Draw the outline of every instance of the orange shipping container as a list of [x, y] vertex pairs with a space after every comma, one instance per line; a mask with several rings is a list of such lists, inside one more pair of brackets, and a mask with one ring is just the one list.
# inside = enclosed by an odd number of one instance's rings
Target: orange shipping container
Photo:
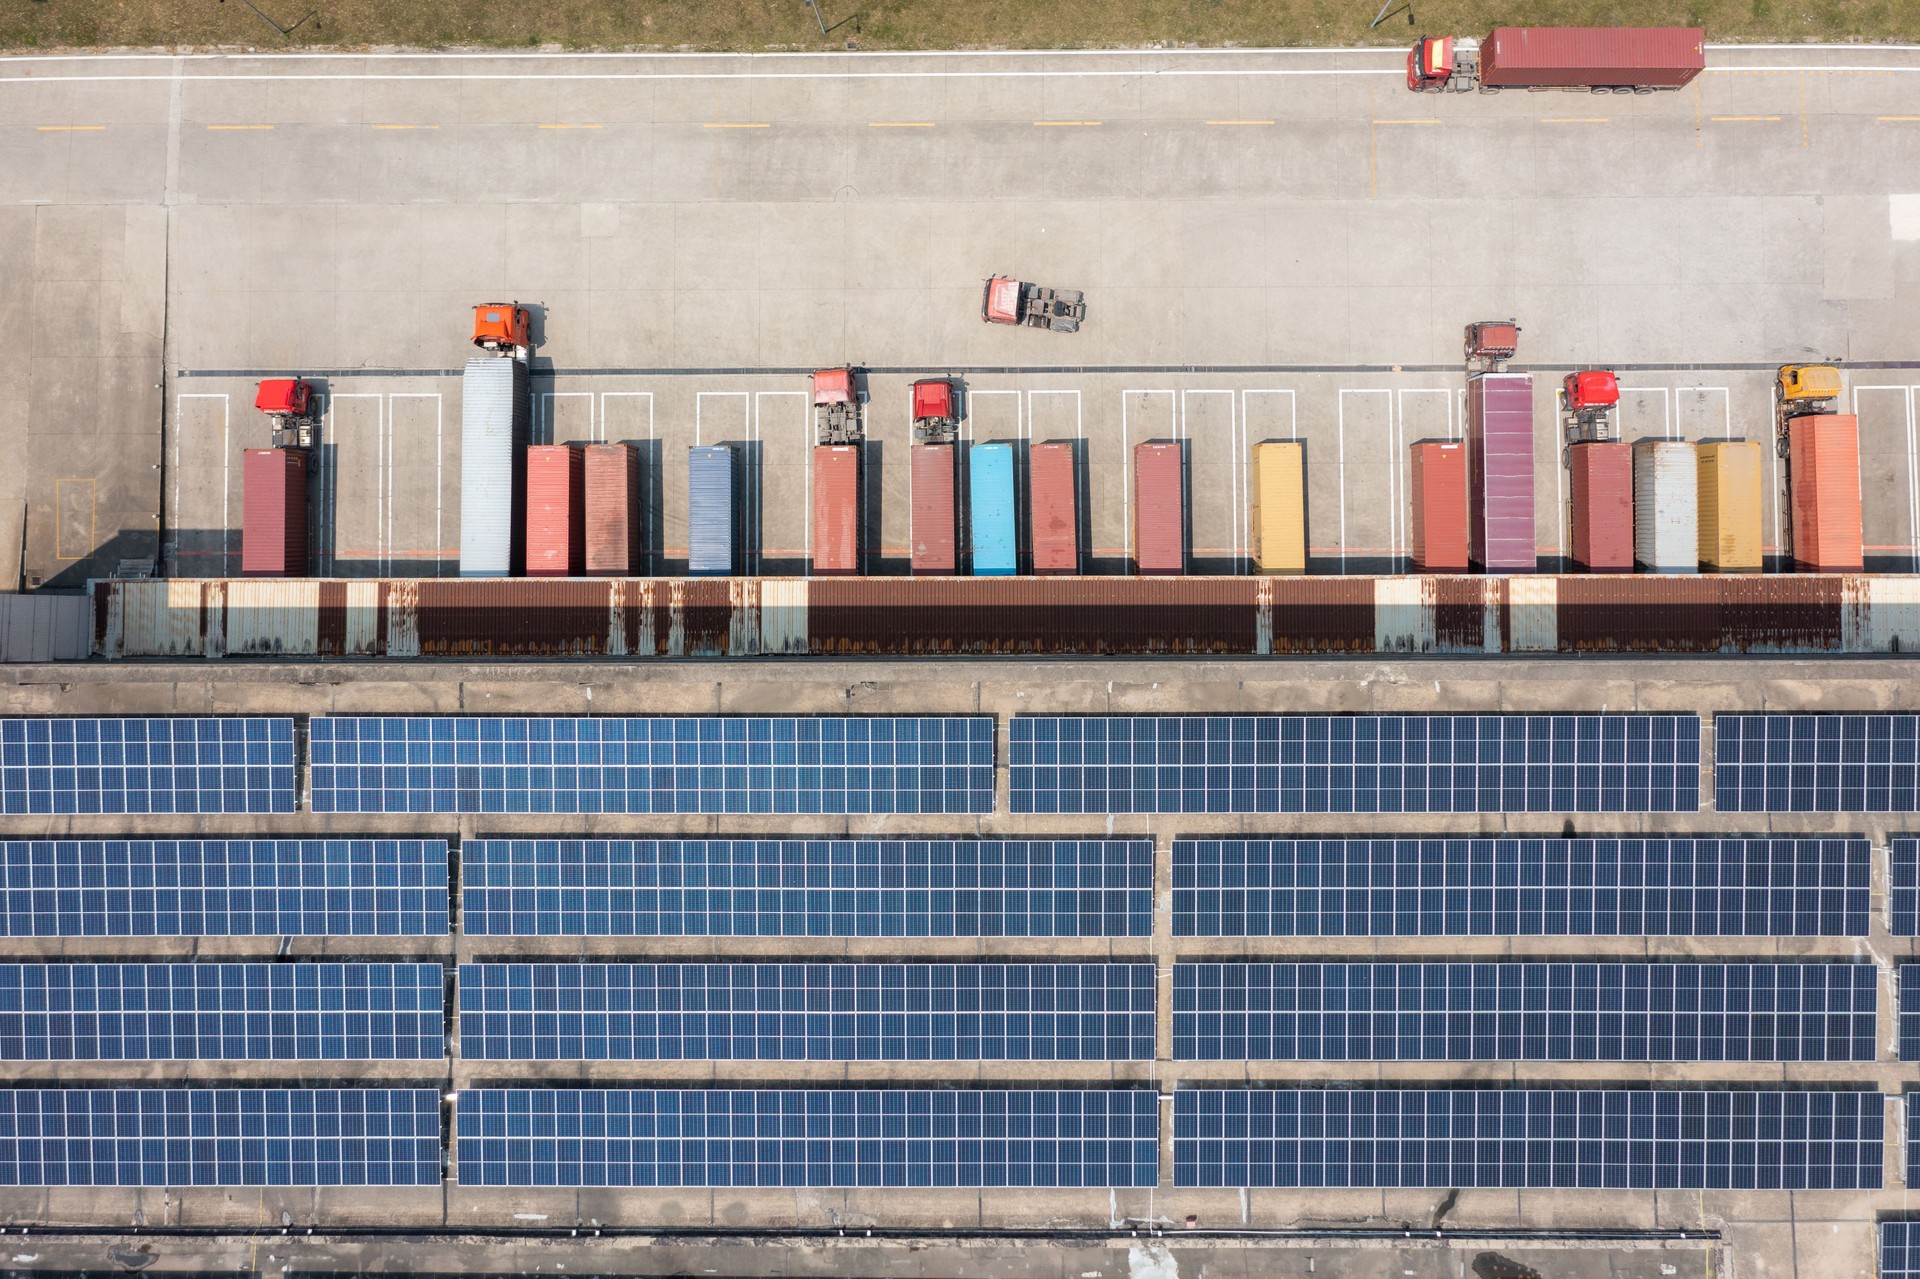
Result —
[[1462, 442], [1426, 442], [1413, 444], [1410, 488], [1412, 523], [1411, 551], [1414, 567], [1425, 571], [1462, 572], [1468, 568], [1467, 451]]
[[639, 484], [640, 467], [637, 451], [627, 444], [590, 444], [584, 450], [585, 489], [584, 502], [585, 549], [584, 571], [589, 575], [622, 576], [644, 572], [643, 530], [644, 523]]
[[1570, 446], [1572, 553], [1576, 565], [1590, 572], [1630, 572], [1634, 569], [1633, 446], [1625, 442], [1582, 442]]
[[1031, 505], [1031, 532], [1034, 574], [1076, 574], [1080, 569], [1076, 469], [1073, 445], [1062, 441], [1033, 445], [1029, 450], [1029, 490]]
[[860, 572], [860, 517], [861, 449], [859, 445], [821, 445], [813, 450], [812, 573], [826, 575], [851, 575]]
[[529, 446], [526, 455], [526, 576], [559, 577], [580, 575], [584, 568], [584, 532], [583, 509], [584, 453], [579, 449], [563, 445]]
[[1864, 566], [1857, 419], [1855, 415], [1813, 415], [1794, 418], [1789, 423], [1789, 477], [1792, 512], [1793, 557], [1796, 568], [1821, 572], [1858, 571]]
[[1183, 446], [1175, 442], [1144, 442], [1135, 447], [1134, 523], [1136, 571], [1141, 574], [1180, 574], [1184, 572], [1186, 521]]

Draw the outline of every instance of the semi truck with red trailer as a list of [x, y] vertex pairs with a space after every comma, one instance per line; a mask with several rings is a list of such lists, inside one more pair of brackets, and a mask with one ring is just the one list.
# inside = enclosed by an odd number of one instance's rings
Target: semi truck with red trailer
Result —
[[1485, 39], [1461, 37], [1421, 37], [1410, 50], [1407, 63], [1408, 88], [1418, 92], [1494, 92], [1501, 89], [1558, 90], [1604, 92], [1649, 92], [1682, 88], [1704, 69], [1704, 31], [1697, 27], [1495, 27]]

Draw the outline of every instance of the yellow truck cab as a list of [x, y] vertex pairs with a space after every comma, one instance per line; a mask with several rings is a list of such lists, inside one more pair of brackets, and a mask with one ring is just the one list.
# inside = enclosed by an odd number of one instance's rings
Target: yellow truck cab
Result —
[[1781, 400], [1785, 402], [1834, 399], [1841, 395], [1840, 373], [1834, 366], [1809, 364], [1793, 365], [1781, 365], [1777, 373]]

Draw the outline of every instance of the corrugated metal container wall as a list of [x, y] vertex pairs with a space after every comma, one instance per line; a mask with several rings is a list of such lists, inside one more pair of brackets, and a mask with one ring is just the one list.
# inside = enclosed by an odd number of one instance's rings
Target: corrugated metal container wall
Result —
[[1469, 551], [1471, 562], [1490, 572], [1535, 572], [1538, 566], [1534, 517], [1534, 424], [1531, 374], [1490, 373], [1473, 376], [1468, 382], [1469, 510]]
[[1427, 572], [1465, 572], [1469, 565], [1468, 449], [1464, 443], [1427, 441], [1412, 445], [1411, 484], [1411, 550], [1413, 566]]
[[[90, 653], [89, 622], [93, 614], [93, 600], [87, 595], [41, 592], [29, 594], [0, 593], [0, 662], [27, 663], [86, 660]], [[91, 590], [97, 593], [103, 583], [91, 583]]]
[[1682, 441], [1642, 440], [1633, 444], [1633, 494], [1635, 559], [1642, 568], [1660, 573], [1692, 573], [1698, 569], [1697, 470], [1693, 446]]
[[517, 359], [492, 357], [469, 359], [463, 375], [460, 513], [460, 572], [462, 577], [507, 577], [519, 572], [524, 563], [524, 453], [528, 438], [530, 399], [526, 366]]
[[584, 570], [584, 451], [565, 445], [532, 446], [527, 450], [526, 547], [526, 575], [532, 577], [556, 577], [577, 576]]
[[1634, 565], [1634, 474], [1632, 446], [1624, 442], [1585, 442], [1572, 445], [1569, 451], [1572, 545], [1572, 559], [1580, 568], [1594, 572], [1632, 572]]
[[1306, 543], [1304, 509], [1304, 446], [1298, 442], [1263, 442], [1253, 447], [1254, 563], [1258, 572], [1269, 574], [1303, 574], [1306, 570]]
[[241, 558], [241, 575], [252, 577], [305, 576], [308, 570], [307, 451], [294, 449], [246, 449], [243, 454], [243, 524]]
[[1680, 88], [1704, 69], [1704, 30], [1691, 27], [1498, 27], [1481, 44], [1481, 83], [1488, 87], [1519, 87], [1642, 86]]
[[1763, 567], [1762, 515], [1763, 447], [1756, 441], [1724, 441], [1697, 445], [1698, 555], [1702, 569], [1717, 572], [1759, 572]]
[[629, 445], [614, 443], [587, 445], [584, 451], [584, 572], [597, 576], [624, 576], [644, 572], [643, 518], [640, 500], [639, 452]]
[[735, 455], [731, 445], [693, 446], [689, 451], [688, 573], [698, 575], [732, 575], [735, 571], [736, 483]]
[[860, 572], [861, 488], [861, 445], [819, 445], [813, 449], [812, 500], [812, 572], [817, 575], [851, 575]]
[[1857, 422], [1855, 415], [1815, 415], [1795, 418], [1789, 422], [1789, 454], [1794, 566], [1817, 571], [1858, 570], [1864, 565]]
[[1049, 442], [1029, 447], [1029, 478], [1033, 572], [1039, 575], [1074, 574], [1080, 572], [1080, 551], [1077, 468], [1074, 445], [1062, 442]]
[[1185, 568], [1186, 525], [1183, 447], [1175, 442], [1146, 442], [1136, 445], [1134, 452], [1134, 526], [1136, 571], [1141, 574], [1181, 574]]
[[1018, 542], [1013, 445], [1006, 443], [973, 444], [968, 453], [972, 571], [975, 576], [1010, 576], [1018, 571]]
[[911, 493], [911, 572], [916, 575], [953, 575], [957, 567], [955, 446], [948, 444], [923, 444], [912, 446], [910, 475]]

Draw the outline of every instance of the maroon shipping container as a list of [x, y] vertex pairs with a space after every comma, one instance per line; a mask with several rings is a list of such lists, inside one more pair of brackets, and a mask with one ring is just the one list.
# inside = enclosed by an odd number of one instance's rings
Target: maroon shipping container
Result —
[[644, 572], [644, 522], [639, 482], [640, 472], [638, 452], [628, 444], [591, 444], [584, 449], [584, 572], [593, 576], [624, 576]]
[[861, 447], [857, 445], [817, 445], [813, 454], [812, 573], [823, 575], [851, 575], [860, 572], [860, 519]]
[[1184, 572], [1186, 520], [1184, 482], [1183, 447], [1176, 442], [1144, 442], [1135, 447], [1134, 531], [1136, 571], [1141, 574], [1180, 574]]
[[955, 447], [950, 444], [920, 444], [911, 448], [911, 572], [916, 575], [954, 574], [957, 568], [956, 491]]
[[1480, 46], [1480, 80], [1485, 87], [1542, 87], [1639, 86], [1679, 89], [1704, 70], [1704, 31], [1696, 27], [1612, 28], [1570, 27], [1496, 27]]
[[1533, 392], [1531, 374], [1489, 373], [1474, 375], [1468, 382], [1469, 497], [1469, 552], [1472, 563], [1489, 572], [1537, 572], [1534, 518]]
[[1582, 442], [1570, 446], [1572, 557], [1578, 567], [1592, 572], [1630, 572], [1634, 570], [1633, 446], [1625, 442]]
[[243, 456], [243, 521], [240, 575], [251, 577], [300, 577], [308, 573], [307, 506], [307, 451], [295, 449], [246, 449]]
[[1055, 442], [1032, 445], [1028, 453], [1033, 572], [1040, 575], [1073, 574], [1080, 571], [1076, 463], [1073, 444]]
[[563, 577], [580, 575], [584, 569], [584, 450], [564, 445], [529, 446], [526, 463], [526, 575], [530, 577]]
[[1414, 567], [1429, 572], [1464, 572], [1468, 566], [1468, 452], [1465, 443], [1430, 441], [1412, 444], [1411, 486], [1411, 554]]

